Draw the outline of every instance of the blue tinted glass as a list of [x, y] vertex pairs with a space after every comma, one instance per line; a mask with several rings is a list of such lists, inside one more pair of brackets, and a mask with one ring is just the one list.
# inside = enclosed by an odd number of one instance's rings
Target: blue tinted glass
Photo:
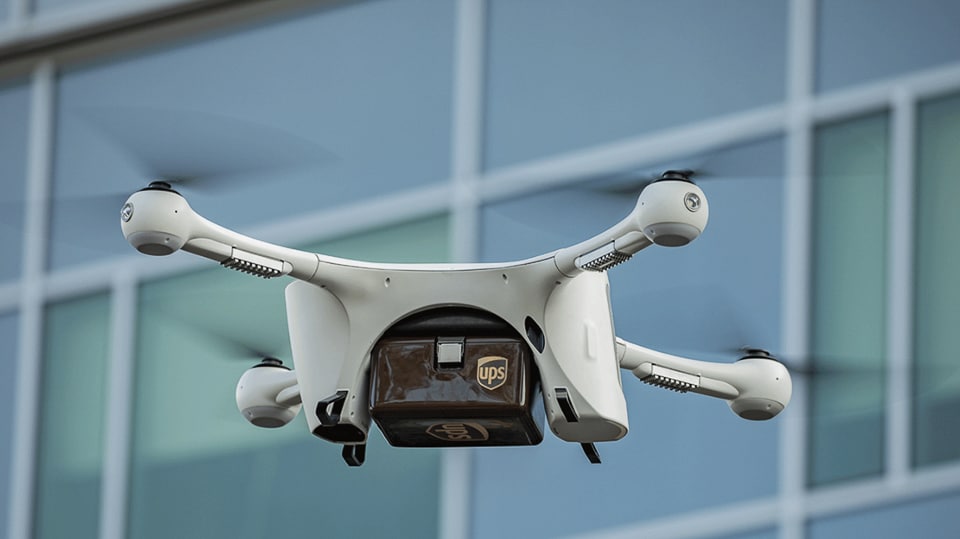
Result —
[[18, 317], [13, 314], [5, 313], [0, 315], [0, 369], [4, 371], [4, 376], [0, 377], [0, 465], [0, 512], [0, 529], [7, 530], [7, 516], [10, 494], [10, 472], [11, 446], [14, 424], [13, 412], [15, 403], [15, 383], [17, 376], [18, 338]]
[[[528, 448], [480, 449], [474, 451], [474, 509], [473, 534], [480, 538], [508, 535], [527, 537], [557, 537], [622, 525], [684, 511], [773, 495], [777, 492], [778, 418], [766, 423], [738, 419], [723, 401], [691, 394], [681, 395], [644, 385], [628, 372], [622, 372], [632, 431], [618, 443], [597, 445], [604, 464], [590, 465], [578, 445], [565, 443], [548, 433], [541, 445]], [[777, 350], [779, 338], [782, 231], [782, 141], [776, 138], [728, 149], [708, 158], [703, 167], [716, 175], [700, 183], [710, 203], [710, 222], [702, 236], [688, 246], [675, 249], [654, 246], [609, 271], [616, 335], [641, 345], [700, 359], [731, 362], [738, 357], [737, 347], [749, 345]], [[489, 205], [483, 209], [482, 256], [487, 261], [527, 257], [581, 241], [616, 223], [634, 207], [639, 188], [630, 193], [630, 181], [602, 181], [551, 191]]]
[[107, 360], [109, 343], [109, 299], [105, 294], [49, 305], [45, 319], [44, 353], [35, 517], [35, 537], [43, 539], [97, 538], [99, 520], [101, 475], [102, 471]]
[[960, 267], [960, 252], [943, 246], [950, 245], [960, 222], [960, 217], [949, 202], [960, 197], [960, 183], [956, 179], [956, 171], [960, 165], [960, 155], [957, 151], [957, 142], [960, 138], [960, 96], [950, 96], [922, 104], [918, 116], [918, 137], [916, 261], [916, 292], [914, 337], [915, 363], [914, 379], [915, 405], [913, 409], [914, 425], [914, 464], [927, 465], [960, 458], [960, 433], [955, 426], [960, 409], [960, 370], [956, 357], [956, 322], [960, 317], [960, 294], [955, 283]]
[[960, 4], [954, 0], [914, 0], [907, 2], [900, 0], [820, 0], [818, 7], [817, 91], [825, 91], [944, 64], [960, 61], [960, 32], [956, 31], [960, 13]]
[[453, 3], [433, 1], [386, 1], [323, 5], [241, 29], [168, 48], [143, 52], [100, 64], [68, 69], [60, 79], [53, 209], [51, 266], [55, 268], [108, 254], [132, 252], [119, 233], [117, 214], [126, 195], [159, 176], [201, 179], [181, 189], [197, 211], [226, 226], [234, 227], [285, 217], [439, 181], [449, 176]]
[[809, 422], [810, 450], [808, 483], [815, 485], [881, 473], [884, 453], [884, 390], [886, 290], [886, 265], [888, 126], [886, 113], [823, 126], [816, 130], [813, 259], [812, 275], [811, 362], [818, 374], [809, 381], [811, 406]]
[[955, 539], [960, 533], [957, 516], [960, 511], [960, 494], [952, 493], [942, 496], [851, 514], [817, 520], [810, 523], [808, 529], [808, 538], [813, 539], [846, 539], [852, 537], [869, 537], [873, 539], [901, 539], [907, 537], [921, 537], [925, 539]]
[[741, 0], [730, 2], [656, 0], [652, 1], [606, 0], [586, 3], [573, 0], [494, 0], [489, 3], [487, 104], [485, 166], [496, 167], [747, 109], [783, 100], [785, 75], [786, 5], [785, 1]]
[[[140, 538], [203, 537], [207, 539], [278, 536], [364, 537], [377, 538], [437, 536], [440, 459], [435, 449], [402, 449], [389, 447], [372, 424], [366, 462], [361, 468], [347, 468], [341, 457], [341, 447], [312, 436], [302, 415], [281, 429], [259, 429], [247, 423], [237, 410], [234, 391], [240, 375], [267, 354], [291, 364], [284, 300], [285, 279], [266, 281], [218, 268], [146, 284], [141, 288], [129, 535]], [[312, 247], [335, 256], [354, 256], [369, 260], [448, 261], [447, 218], [436, 217], [355, 235]]]
[[24, 197], [26, 182], [27, 141], [29, 104], [29, 87], [21, 84], [0, 83], [0, 245], [4, 245], [4, 253], [0, 260], [0, 281], [16, 278], [20, 273], [24, 220]]

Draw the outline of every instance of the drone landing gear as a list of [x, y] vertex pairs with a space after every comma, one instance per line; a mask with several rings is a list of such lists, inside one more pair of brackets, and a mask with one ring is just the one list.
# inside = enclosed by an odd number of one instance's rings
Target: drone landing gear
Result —
[[596, 464], [600, 464], [601, 462], [600, 456], [596, 447], [593, 442], [588, 442], [586, 443], [580, 443], [581, 447], [587, 458], [591, 463]]
[[[567, 422], [579, 422], [579, 416], [574, 408], [567, 389], [563, 387], [556, 387], [555, 392], [558, 404]], [[594, 464], [600, 464], [601, 461], [598, 450], [593, 442], [583, 442], [580, 445], [588, 460]]]
[[365, 460], [366, 444], [358, 444], [356, 445], [344, 445], [342, 452], [342, 456], [347, 465], [351, 467], [356, 467], [361, 466]]
[[366, 444], [365, 446], [366, 433], [354, 425], [344, 423], [340, 423], [341, 416], [348, 392], [341, 390], [330, 396], [319, 401], [315, 412], [320, 423], [313, 431], [314, 435], [332, 442], [344, 444], [342, 456], [347, 465], [353, 467], [361, 466], [365, 460]]

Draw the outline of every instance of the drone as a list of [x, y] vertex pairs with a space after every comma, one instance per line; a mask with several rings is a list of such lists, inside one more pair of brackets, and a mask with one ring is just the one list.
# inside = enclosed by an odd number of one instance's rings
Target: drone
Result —
[[670, 169], [642, 188], [633, 211], [613, 227], [581, 243], [528, 259], [506, 263], [412, 264], [371, 263], [297, 250], [250, 238], [211, 222], [194, 211], [168, 181], [155, 181], [129, 197], [120, 210], [124, 238], [141, 253], [162, 257], [181, 250], [216, 261], [223, 266], [262, 278], [291, 277], [284, 294], [294, 369], [269, 356], [243, 373], [236, 387], [236, 405], [245, 419], [257, 427], [274, 428], [289, 424], [304, 407], [308, 428], [315, 436], [343, 446], [342, 457], [348, 466], [362, 466], [372, 420], [392, 446], [412, 447], [537, 445], [543, 440], [544, 422], [557, 438], [579, 444], [590, 463], [601, 463], [596, 444], [622, 439], [630, 427], [620, 373], [626, 369], [647, 384], [683, 393], [690, 392], [725, 400], [737, 415], [748, 420], [768, 420], [778, 415], [790, 402], [792, 385], [789, 370], [764, 349], [747, 349], [736, 363], [707, 362], [654, 351], [615, 336], [607, 271], [650, 246], [679, 247], [694, 241], [704, 230], [710, 212], [705, 194], [691, 179], [692, 171]]

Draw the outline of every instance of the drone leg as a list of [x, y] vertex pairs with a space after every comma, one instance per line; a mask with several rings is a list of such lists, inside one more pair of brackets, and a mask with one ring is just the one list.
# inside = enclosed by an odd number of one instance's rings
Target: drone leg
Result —
[[353, 467], [361, 466], [365, 460], [365, 444], [357, 444], [355, 445], [344, 445], [342, 452], [342, 456], [347, 465]]
[[[342, 390], [318, 402], [316, 410], [316, 414], [321, 425], [326, 426], [333, 426], [340, 422], [340, 416], [348, 392]], [[333, 403], [333, 408], [332, 413], [328, 412], [328, 408]]]
[[588, 442], [586, 443], [582, 443], [580, 444], [586, 456], [591, 463], [596, 464], [600, 464], [601, 462], [600, 456], [596, 447], [593, 442]]

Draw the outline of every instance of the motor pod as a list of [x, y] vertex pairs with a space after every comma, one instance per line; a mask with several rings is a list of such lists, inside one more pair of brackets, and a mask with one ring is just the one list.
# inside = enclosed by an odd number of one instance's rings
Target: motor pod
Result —
[[640, 230], [654, 243], [658, 245], [673, 247], [686, 245], [698, 237], [704, 229], [708, 220], [709, 210], [706, 197], [698, 186], [685, 179], [663, 179], [647, 185], [640, 194], [635, 212]]
[[267, 358], [257, 365], [245, 371], [239, 380], [236, 389], [236, 400], [239, 411], [253, 425], [265, 428], [276, 428], [288, 424], [299, 413], [301, 406], [298, 396], [296, 404], [279, 403], [281, 392], [296, 385], [297, 381], [295, 373], [283, 365], [279, 360]]
[[191, 227], [195, 214], [183, 197], [166, 183], [157, 181], [130, 196], [121, 209], [121, 229], [127, 241], [139, 251], [145, 254], [157, 256], [168, 255], [180, 249], [190, 238]]
[[740, 417], [750, 420], [768, 420], [779, 414], [789, 403], [792, 393], [792, 382], [789, 372], [785, 366], [763, 352], [762, 354], [747, 354], [733, 365], [740, 371], [746, 383], [738, 384], [742, 392], [735, 398], [729, 401], [730, 408]]

